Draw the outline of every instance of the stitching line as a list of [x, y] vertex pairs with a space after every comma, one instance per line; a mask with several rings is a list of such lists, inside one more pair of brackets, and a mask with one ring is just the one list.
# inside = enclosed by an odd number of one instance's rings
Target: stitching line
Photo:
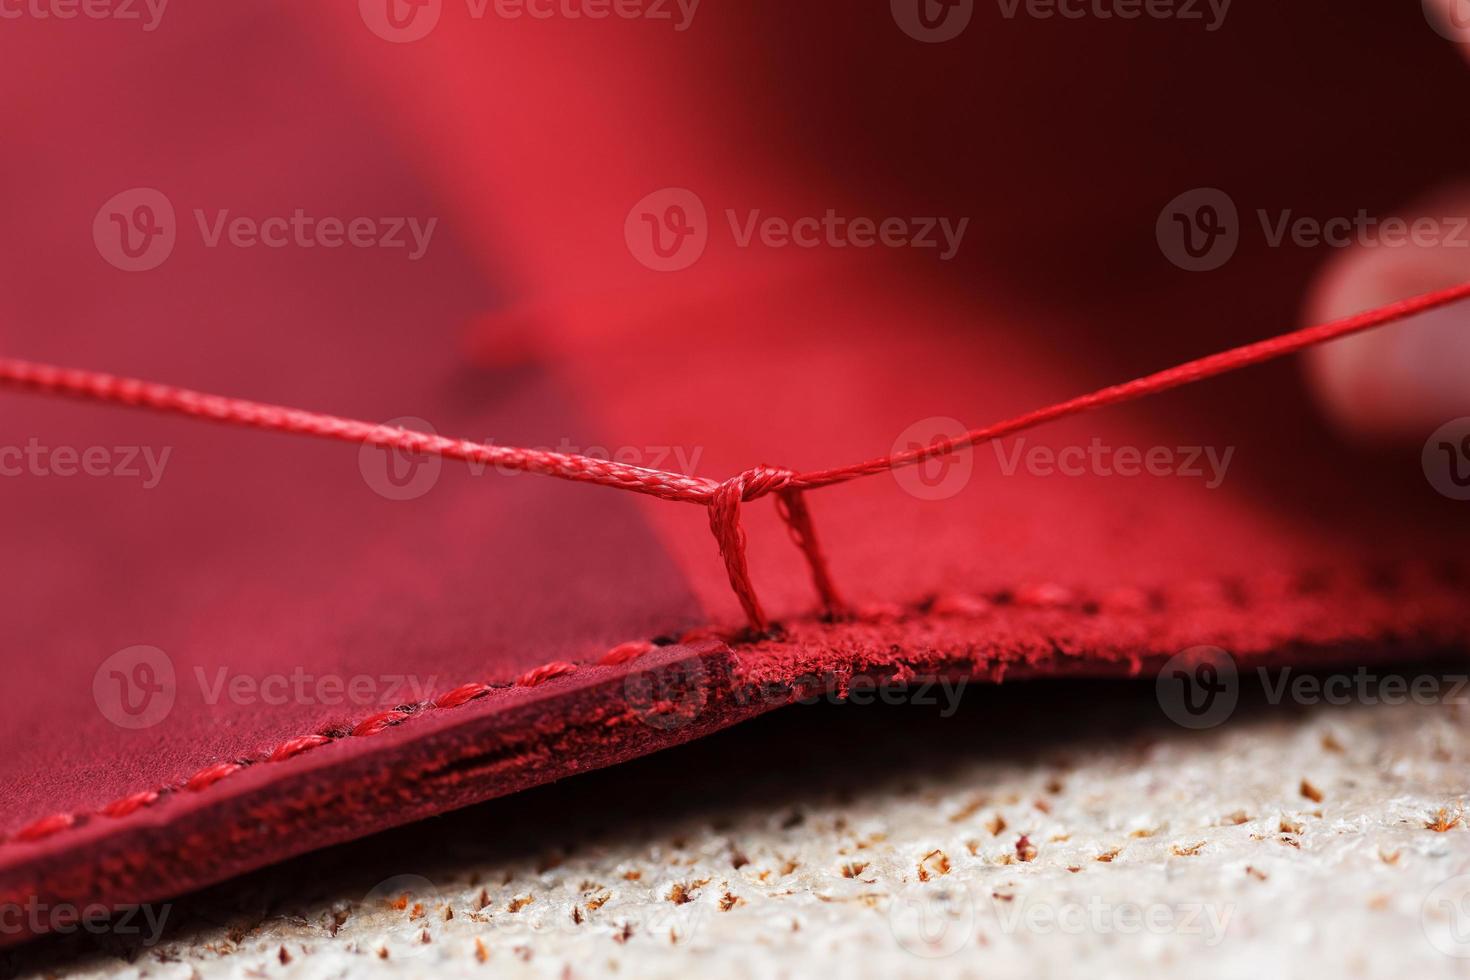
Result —
[[[628, 641], [614, 646], [594, 662], [578, 664], [559, 660], [527, 670], [512, 681], [498, 683], [468, 682], [427, 702], [380, 712], [363, 719], [350, 729], [310, 734], [289, 739], [256, 756], [214, 763], [170, 786], [131, 794], [95, 809], [52, 814], [38, 819], [7, 836], [0, 836], [0, 848], [43, 840], [63, 831], [86, 825], [92, 817], [123, 818], [178, 792], [200, 792], [249, 767], [284, 761], [340, 739], [371, 737], [429, 710], [452, 710], [487, 696], [491, 691], [536, 686], [573, 673], [587, 666], [613, 666], [628, 663], [664, 646], [714, 639], [727, 643], [734, 649], [755, 644], [769, 636], [752, 637], [748, 631], [710, 626], [691, 629], [678, 637]], [[1134, 615], [1159, 614], [1170, 605], [1170, 595], [1163, 590], [1123, 586], [1094, 597], [1084, 597], [1063, 586], [1042, 582], [988, 598], [971, 593], [946, 591], [906, 605], [877, 601], [856, 607], [846, 618], [861, 622], [885, 622], [911, 615], [982, 618], [1001, 605], [1033, 610], [1073, 610], [1086, 614]], [[1221, 606], [1243, 605], [1239, 577], [1205, 581], [1221, 593], [1208, 601]], [[1310, 595], [1325, 586], [1310, 572], [1296, 578], [1296, 591]], [[1451, 585], [1461, 572], [1440, 568], [1434, 576]], [[1369, 589], [1386, 590], [1389, 586], [1369, 580]], [[1256, 580], [1268, 584], [1276, 577], [1264, 575]], [[1187, 597], [1187, 587], [1174, 591]]]

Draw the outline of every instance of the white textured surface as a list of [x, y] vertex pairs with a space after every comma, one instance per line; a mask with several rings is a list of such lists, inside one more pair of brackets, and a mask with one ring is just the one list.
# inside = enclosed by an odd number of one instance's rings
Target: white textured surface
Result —
[[[1164, 721], [1147, 684], [972, 687], [954, 718], [918, 706], [795, 707], [696, 745], [303, 859], [173, 905], [163, 943], [87, 949], [74, 941], [25, 951], [19, 966], [70, 976], [228, 977], [449, 976], [483, 977], [932, 976], [1451, 976], [1470, 973], [1470, 960], [1450, 957], [1430, 941], [1470, 956], [1470, 900], [1453, 924], [1450, 904], [1470, 888], [1430, 894], [1439, 882], [1470, 871], [1467, 825], [1430, 829], [1442, 808], [1452, 823], [1465, 799], [1470, 762], [1470, 708], [1451, 705], [1278, 707], [1248, 697], [1226, 726], [1190, 733]], [[1021, 834], [1036, 848], [1033, 860], [1018, 860]], [[1466, 942], [1445, 943], [1457, 923]]]

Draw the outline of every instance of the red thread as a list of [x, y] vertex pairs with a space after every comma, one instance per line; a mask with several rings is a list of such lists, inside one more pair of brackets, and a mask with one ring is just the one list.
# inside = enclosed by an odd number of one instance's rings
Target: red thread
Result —
[[726, 567], [728, 578], [752, 628], [759, 634], [764, 634], [768, 628], [766, 616], [756, 596], [750, 579], [746, 557], [746, 536], [740, 524], [740, 505], [759, 496], [788, 487], [796, 475], [791, 471], [764, 467], [757, 467], [732, 478], [719, 485], [708, 505], [709, 524]]
[[326, 735], [314, 734], [295, 738], [282, 743], [275, 748], [267, 758], [267, 761], [280, 761], [291, 758], [313, 748], [329, 743], [333, 740]]
[[357, 737], [364, 737], [376, 734], [403, 721], [410, 716], [409, 712], [394, 710], [376, 714], [361, 722], [353, 729], [352, 734]]
[[971, 431], [958, 438], [840, 468], [802, 474], [761, 466], [723, 482], [634, 466], [590, 457], [472, 442], [93, 372], [0, 358], [0, 385], [142, 407], [227, 423], [430, 454], [616, 488], [705, 506], [732, 585], [752, 629], [763, 634], [769, 625], [749, 577], [738, 506], [773, 493], [781, 495], [783, 517], [811, 567], [813, 581], [829, 614], [841, 608], [800, 492], [912, 465], [1062, 418], [1140, 398], [1294, 353], [1318, 344], [1392, 323], [1470, 298], [1469, 282], [1216, 354]]
[[454, 708], [484, 696], [488, 694], [492, 689], [488, 684], [473, 682], [461, 686], [437, 698], [434, 703], [437, 708]]
[[207, 767], [188, 779], [184, 784], [186, 789], [197, 792], [210, 787], [220, 780], [238, 771], [244, 767], [238, 762], [220, 762]]
[[526, 672], [515, 682], [519, 686], [534, 687], [550, 679], [568, 674], [578, 669], [576, 664], [560, 661], [543, 665]]
[[597, 662], [601, 665], [618, 665], [634, 659], [647, 653], [655, 647], [652, 643], [645, 641], [629, 641], [614, 647]]
[[1023, 586], [1015, 591], [1013, 600], [1017, 605], [1036, 608], [1052, 608], [1070, 605], [1073, 600], [1071, 592], [1063, 587], [1053, 584], [1043, 583]]
[[948, 593], [936, 597], [930, 606], [929, 611], [932, 615], [946, 616], [979, 617], [991, 612], [991, 605], [986, 599], [963, 593]]
[[43, 839], [62, 830], [72, 827], [77, 821], [77, 817], [72, 814], [61, 813], [51, 815], [36, 821], [24, 827], [15, 834], [15, 840], [29, 842]]
[[832, 580], [825, 556], [821, 550], [803, 492], [799, 490], [789, 488], [779, 492], [777, 499], [778, 512], [787, 525], [790, 537], [807, 558], [814, 586], [822, 601], [824, 613], [830, 618], [835, 618], [843, 612], [843, 604]]
[[117, 800], [99, 809], [102, 815], [112, 818], [123, 817], [137, 810], [151, 805], [159, 799], [161, 795], [158, 791], [142, 791]]

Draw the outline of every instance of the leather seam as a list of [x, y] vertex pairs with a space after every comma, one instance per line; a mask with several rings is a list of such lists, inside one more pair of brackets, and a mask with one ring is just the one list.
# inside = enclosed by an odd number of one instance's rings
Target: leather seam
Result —
[[[84, 827], [95, 817], [118, 820], [179, 792], [202, 792], [240, 771], [260, 765], [286, 761], [315, 748], [346, 738], [370, 737], [431, 710], [450, 710], [477, 701], [494, 691], [534, 687], [591, 666], [613, 666], [628, 663], [662, 647], [715, 639], [735, 649], [753, 646], [771, 637], [736, 628], [704, 627], [688, 630], [676, 639], [666, 636], [617, 644], [593, 662], [555, 661], [527, 670], [510, 682], [463, 684], [431, 700], [373, 714], [349, 728], [297, 736], [253, 756], [218, 762], [163, 788], [134, 793], [94, 809], [50, 814], [0, 838], [0, 850], [44, 840], [64, 831]], [[859, 605], [850, 611], [849, 618], [873, 623], [903, 618], [941, 616], [979, 618], [998, 605], [1034, 609], [1069, 610], [1084, 615], [1143, 615], [1163, 613], [1173, 603], [1172, 590], [1121, 587], [1088, 598], [1057, 584], [1039, 584], [983, 597], [972, 593], [950, 592], [934, 594], [904, 605], [882, 602]], [[1216, 590], [1206, 603], [1244, 609], [1256, 604], [1241, 577], [1196, 582]], [[1337, 576], [1307, 572], [1286, 584], [1264, 575], [1254, 581], [1282, 585], [1298, 595], [1336, 591], [1328, 580]], [[1378, 579], [1372, 573], [1365, 584], [1373, 591], [1389, 591], [1397, 573], [1378, 565]], [[1434, 568], [1432, 577], [1451, 586], [1462, 576], [1458, 568]], [[807, 616], [803, 620], [832, 622], [831, 616]]]

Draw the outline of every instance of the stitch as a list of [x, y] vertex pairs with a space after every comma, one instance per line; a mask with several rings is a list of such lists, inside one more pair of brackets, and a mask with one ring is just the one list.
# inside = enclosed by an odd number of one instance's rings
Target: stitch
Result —
[[29, 842], [43, 839], [77, 824], [79, 818], [75, 814], [59, 813], [38, 820], [24, 827], [15, 834], [15, 840]]
[[443, 709], [458, 707], [471, 701], [487, 695], [492, 690], [489, 685], [476, 682], [472, 682], [461, 686], [441, 696], [434, 701], [434, 706]]
[[366, 737], [380, 732], [399, 723], [409, 717], [409, 713], [404, 711], [391, 710], [376, 714], [360, 722], [352, 731], [352, 735], [356, 737]]
[[225, 777], [243, 768], [242, 764], [235, 762], [220, 762], [207, 767], [185, 781], [184, 788], [196, 792], [206, 789]]
[[319, 734], [300, 737], [283, 742], [273, 750], [266, 760], [272, 762], [280, 761], [291, 758], [311, 749], [331, 742], [332, 738]]
[[149, 791], [139, 792], [112, 802], [98, 810], [102, 815], [113, 818], [125, 816], [137, 810], [151, 805], [162, 797], [160, 791]]
[[537, 686], [545, 681], [574, 672], [578, 669], [577, 665], [562, 661], [558, 661], [535, 668], [522, 675], [515, 683], [520, 686], [531, 687]]
[[645, 641], [629, 641], [614, 647], [597, 662], [601, 665], [614, 665], [621, 664], [645, 654], [654, 649], [654, 645]]
[[929, 612], [935, 615], [948, 615], [964, 617], [980, 617], [991, 611], [991, 604], [983, 598], [963, 593], [947, 593], [935, 597], [929, 607]]
[[1043, 583], [1024, 586], [1016, 590], [1012, 597], [1013, 603], [1018, 606], [1034, 608], [1055, 608], [1072, 604], [1073, 596], [1069, 590], [1055, 584]]

